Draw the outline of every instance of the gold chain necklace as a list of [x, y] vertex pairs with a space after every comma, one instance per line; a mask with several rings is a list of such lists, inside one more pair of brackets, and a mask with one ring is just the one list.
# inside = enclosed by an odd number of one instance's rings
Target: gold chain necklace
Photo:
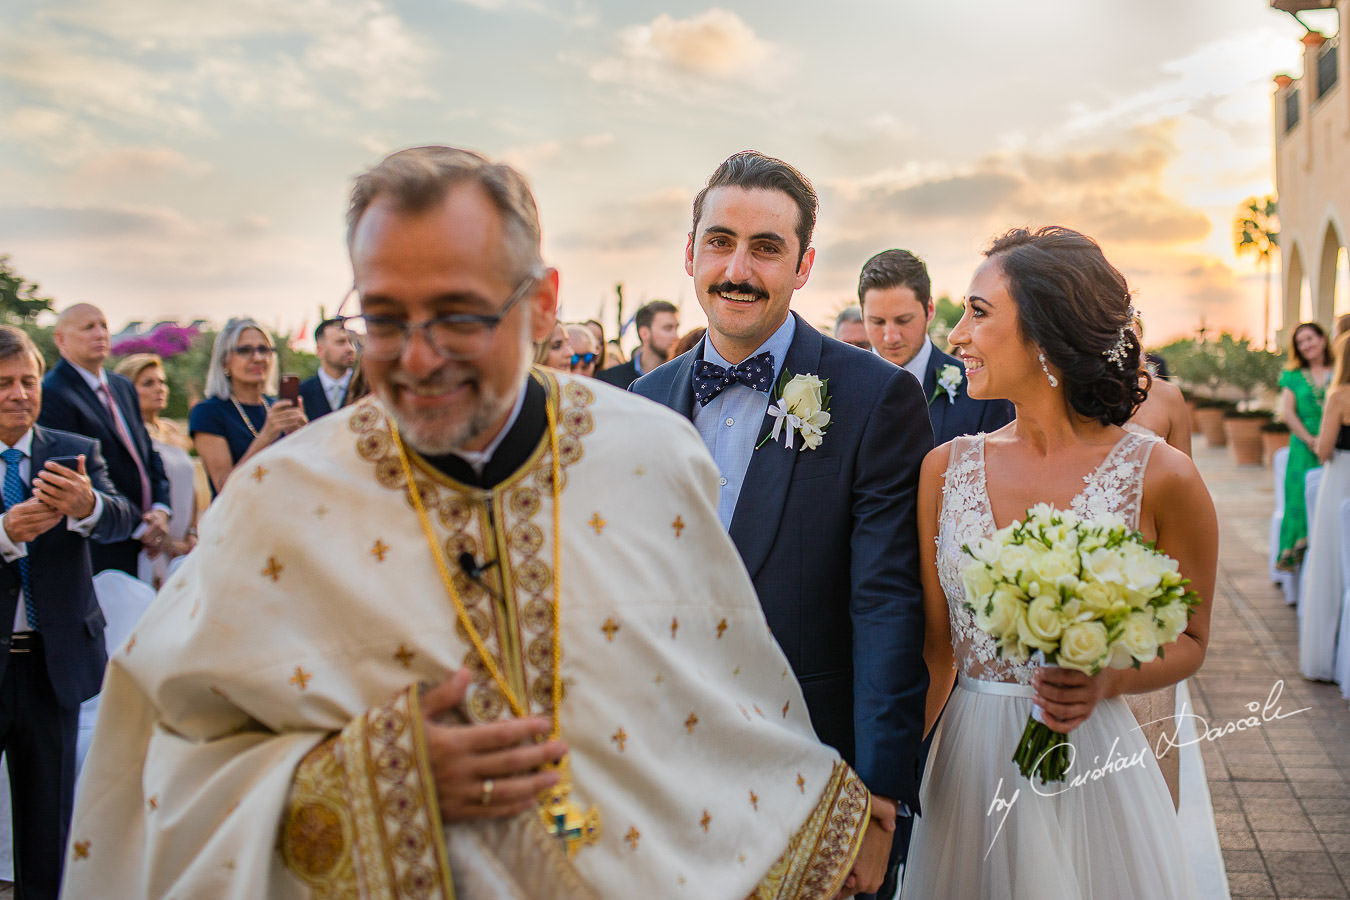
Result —
[[[387, 419], [414, 508], [441, 578], [455, 608], [458, 620], [467, 635], [478, 657], [507, 701], [514, 715], [522, 719], [529, 713], [524, 699], [516, 696], [468, 615], [466, 607], [455, 586], [414, 478], [408, 454], [396, 423]], [[600, 816], [595, 806], [586, 812], [570, 800], [571, 784], [568, 756], [564, 756], [556, 765], [560, 776], [558, 784], [541, 793], [539, 815], [549, 834], [559, 839], [568, 856], [572, 856], [581, 845], [596, 843], [600, 834]], [[562, 699], [560, 619], [561, 601], [561, 544], [560, 512], [561, 470], [555, 410], [552, 398], [546, 396], [546, 415], [551, 455], [553, 539], [553, 572], [551, 724], [548, 740], [556, 740], [560, 735], [560, 711]]]
[[[254, 426], [246, 414], [243, 407], [231, 391], [230, 399], [239, 415], [251, 434], [255, 439], [259, 437], [259, 433]], [[262, 403], [266, 412], [270, 407], [264, 395]]]

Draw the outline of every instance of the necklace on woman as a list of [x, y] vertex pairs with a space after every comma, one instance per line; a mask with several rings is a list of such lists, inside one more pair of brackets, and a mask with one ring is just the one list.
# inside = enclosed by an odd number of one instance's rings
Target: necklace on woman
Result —
[[[230, 399], [236, 410], [251, 434], [255, 439], [259, 437], [259, 432], [255, 427], [247, 415], [243, 407], [231, 391]], [[270, 408], [265, 395], [262, 397], [262, 404], [266, 413]]]

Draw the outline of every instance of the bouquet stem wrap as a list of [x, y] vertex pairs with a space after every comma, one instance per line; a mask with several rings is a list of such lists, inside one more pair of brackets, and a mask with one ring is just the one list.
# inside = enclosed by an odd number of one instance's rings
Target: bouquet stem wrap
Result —
[[1012, 759], [1018, 765], [1020, 773], [1029, 780], [1036, 775], [1044, 783], [1064, 781], [1072, 758], [1067, 735], [1054, 731], [1036, 719], [1034, 714], [1028, 717], [1027, 723]]

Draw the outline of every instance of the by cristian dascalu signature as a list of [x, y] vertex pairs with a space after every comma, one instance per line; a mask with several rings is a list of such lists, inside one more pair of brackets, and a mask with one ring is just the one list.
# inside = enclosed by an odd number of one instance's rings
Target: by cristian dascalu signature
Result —
[[[1179, 713], [1136, 726], [1135, 730], [1170, 720], [1176, 725], [1170, 734], [1165, 731], [1159, 736], [1153, 751], [1146, 746], [1128, 755], [1118, 754], [1119, 736], [1114, 740], [1105, 757], [1095, 756], [1091, 766], [1075, 772], [1078, 750], [1073, 744], [1069, 745], [1068, 775], [1063, 783], [1043, 784], [1031, 779], [1029, 783], [1033, 792], [1042, 797], [1052, 797], [1097, 781], [1128, 768], [1145, 765], [1147, 759], [1155, 753], [1159, 757], [1169, 750], [1188, 746], [1205, 741], [1216, 741], [1228, 735], [1257, 728], [1308, 711], [1311, 706], [1284, 713], [1280, 704], [1285, 682], [1281, 679], [1273, 685], [1264, 703], [1256, 700], [1245, 705], [1249, 715], [1212, 727], [1205, 718], [1192, 712], [1186, 703]], [[1008, 816], [1019, 799], [1022, 788], [1014, 789], [1010, 797], [1003, 794], [1004, 779], [1000, 778], [992, 800], [986, 811], [986, 817], [1000, 815], [998, 826], [985, 855], [986, 859], [1000, 835]], [[1195, 736], [1182, 738], [1181, 731], [1187, 721], [1195, 723]]]

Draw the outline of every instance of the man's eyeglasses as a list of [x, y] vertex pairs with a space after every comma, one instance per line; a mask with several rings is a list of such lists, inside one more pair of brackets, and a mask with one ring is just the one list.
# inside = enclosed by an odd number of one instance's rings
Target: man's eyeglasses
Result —
[[579, 363], [589, 365], [597, 358], [597, 354], [592, 352], [581, 354], [573, 354], [571, 357], [571, 365], [575, 366]]
[[270, 358], [276, 351], [273, 347], [265, 345], [240, 345], [233, 348], [233, 353], [241, 357], [247, 357], [260, 356], [264, 358]]
[[534, 271], [527, 275], [517, 286], [496, 314], [452, 313], [415, 324], [393, 316], [367, 314], [344, 317], [344, 325], [356, 335], [365, 357], [374, 361], [391, 361], [400, 357], [414, 333], [421, 332], [432, 348], [444, 358], [459, 361], [470, 361], [487, 352], [496, 329], [513, 308], [542, 276], [542, 272]]

